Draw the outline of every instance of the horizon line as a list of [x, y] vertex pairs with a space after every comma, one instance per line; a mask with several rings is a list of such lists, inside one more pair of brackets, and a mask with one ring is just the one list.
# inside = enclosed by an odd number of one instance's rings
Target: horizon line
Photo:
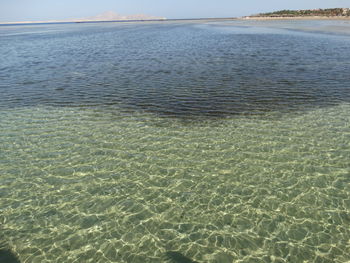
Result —
[[141, 19], [131, 20], [133, 19], [127, 20], [89, 20], [81, 20], [83, 21], [76, 20], [68, 21], [70, 20], [64, 21], [57, 20], [39, 21], [25, 21], [5, 22], [0, 22], [0, 25], [13, 25], [46, 24], [61, 24], [82, 23], [100, 23], [107, 22], [105, 23], [118, 22], [158, 22], [165, 21], [163, 22], [170, 21], [181, 21], [202, 20], [235, 20], [246, 17], [247, 16], [243, 16], [241, 17], [214, 17], [192, 18], [172, 18], [150, 19]]

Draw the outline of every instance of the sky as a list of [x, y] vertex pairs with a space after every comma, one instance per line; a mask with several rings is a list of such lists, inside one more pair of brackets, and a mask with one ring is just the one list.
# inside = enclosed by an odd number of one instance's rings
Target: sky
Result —
[[144, 14], [169, 18], [198, 18], [221, 17], [235, 17], [285, 9], [312, 9], [321, 8], [350, 7], [350, 0], [0, 0], [0, 22], [57, 20], [64, 19], [89, 17], [108, 11], [113, 11], [119, 14], [125, 15], [138, 14]]

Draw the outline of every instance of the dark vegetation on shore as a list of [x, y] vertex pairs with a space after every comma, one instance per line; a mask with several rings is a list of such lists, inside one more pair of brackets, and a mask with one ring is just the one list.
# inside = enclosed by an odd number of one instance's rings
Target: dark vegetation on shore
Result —
[[256, 15], [253, 16], [256, 17], [300, 17], [315, 16], [336, 17], [350, 17], [350, 8], [331, 8], [329, 9], [324, 9], [302, 10], [283, 10], [272, 12], [267, 13], [263, 13]]

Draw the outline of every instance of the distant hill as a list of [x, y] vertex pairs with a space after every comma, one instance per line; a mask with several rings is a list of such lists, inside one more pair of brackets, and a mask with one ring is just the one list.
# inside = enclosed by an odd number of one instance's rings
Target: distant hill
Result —
[[51, 23], [70, 22], [87, 22], [108, 21], [133, 21], [154, 20], [163, 20], [167, 18], [163, 17], [160, 17], [147, 15], [143, 14], [127, 15], [121, 15], [116, 13], [112, 11], [108, 11], [106, 12], [95, 16], [82, 18], [73, 19], [59, 20], [37, 21], [29, 21], [7, 22], [0, 22], [0, 24], [19, 24], [40, 23]]
[[313, 16], [332, 17], [350, 17], [350, 8], [331, 8], [329, 9], [323, 9], [301, 10], [284, 10], [266, 13], [263, 13], [251, 16], [249, 17], [309, 17]]
[[116, 13], [112, 11], [108, 11], [101, 14], [95, 16], [84, 18], [78, 19], [74, 19], [74, 21], [111, 21], [130, 20], [158, 20], [167, 19], [163, 17], [152, 16], [143, 14], [127, 15], [121, 15]]

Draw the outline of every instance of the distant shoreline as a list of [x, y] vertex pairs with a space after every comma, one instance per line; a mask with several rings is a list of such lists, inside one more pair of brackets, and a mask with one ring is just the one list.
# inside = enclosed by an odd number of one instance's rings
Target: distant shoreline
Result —
[[184, 21], [237, 21], [254, 20], [258, 20], [262, 21], [267, 20], [343, 20], [350, 21], [350, 16], [289, 16], [291, 17], [285, 16], [246, 16], [244, 17], [239, 17], [217, 18], [200, 18], [178, 19], [160, 19], [138, 20], [113, 20], [91, 21], [31, 21], [9, 22], [0, 22], [0, 26], [5, 26], [28, 25], [32, 25], [55, 24], [77, 24], [98, 23], [125, 23], [148, 22], [161, 22]]
[[350, 20], [350, 17], [348, 16], [288, 16], [246, 16], [248, 17], [243, 17], [239, 20]]
[[65, 24], [84, 23], [94, 23], [113, 22], [138, 22], [157, 21], [163, 21], [166, 19], [153, 19], [155, 20], [149, 19], [151, 20], [109, 20], [93, 21], [95, 20], [88, 21], [84, 20], [86, 21], [74, 21], [76, 20], [70, 21], [29, 21], [9, 22], [0, 22], [0, 25], [24, 25], [43, 24]]
[[242, 18], [231, 17], [229, 18], [200, 18], [178, 19], [157, 19], [135, 20], [109, 20], [93, 21], [95, 20], [87, 21], [32, 21], [10, 22], [0, 22], [0, 26], [13, 25], [24, 25], [45, 24], [73, 24], [94, 23], [115, 23], [146, 22], [161, 22], [182, 21], [224, 21], [235, 20], [239, 20]]

